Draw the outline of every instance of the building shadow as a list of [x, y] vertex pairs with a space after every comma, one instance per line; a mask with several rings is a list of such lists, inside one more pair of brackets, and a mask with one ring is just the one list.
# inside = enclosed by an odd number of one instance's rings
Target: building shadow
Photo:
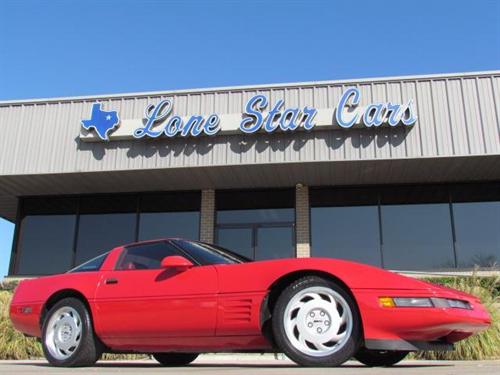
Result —
[[320, 129], [308, 131], [300, 130], [293, 132], [281, 132], [270, 134], [260, 132], [253, 134], [227, 134], [213, 136], [183, 137], [167, 138], [167, 137], [130, 140], [98, 141], [83, 141], [77, 136], [75, 140], [77, 151], [90, 152], [95, 160], [103, 160], [106, 154], [112, 152], [118, 152], [125, 153], [128, 158], [134, 159], [139, 157], [148, 159], [155, 157], [183, 157], [188, 158], [197, 156], [202, 157], [211, 153], [216, 145], [230, 148], [226, 152], [241, 156], [253, 151], [260, 155], [270, 150], [274, 153], [297, 152], [310, 145], [320, 142], [333, 152], [344, 147], [351, 147], [355, 149], [366, 149], [372, 147], [379, 149], [389, 144], [393, 147], [399, 147], [414, 128], [401, 126], [395, 127], [382, 126], [378, 128], [328, 129]]

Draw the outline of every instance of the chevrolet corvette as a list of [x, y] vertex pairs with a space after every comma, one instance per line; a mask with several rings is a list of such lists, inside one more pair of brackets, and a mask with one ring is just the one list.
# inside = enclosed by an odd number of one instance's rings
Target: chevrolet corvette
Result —
[[453, 343], [488, 328], [491, 319], [477, 297], [367, 265], [338, 259], [306, 258], [252, 261], [221, 247], [196, 241], [170, 238], [120, 246], [65, 273], [20, 281], [10, 305], [10, 317], [15, 328], [27, 335], [40, 338], [45, 356], [49, 363], [56, 366], [91, 366], [105, 353], [150, 353], [162, 366], [182, 366], [194, 361], [200, 352], [282, 352], [298, 364], [305, 366], [338, 366], [352, 357], [369, 366], [390, 366], [402, 360], [411, 350], [453, 350]]

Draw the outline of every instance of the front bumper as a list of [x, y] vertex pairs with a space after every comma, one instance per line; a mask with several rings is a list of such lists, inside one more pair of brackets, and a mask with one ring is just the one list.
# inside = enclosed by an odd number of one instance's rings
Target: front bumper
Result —
[[[361, 314], [363, 325], [365, 344], [369, 349], [390, 350], [450, 350], [454, 342], [464, 339], [487, 328], [492, 323], [489, 314], [484, 307], [475, 297], [436, 288], [428, 290], [401, 290], [393, 289], [385, 290], [363, 289], [353, 290]], [[470, 303], [471, 309], [435, 307], [382, 307], [379, 302], [379, 296], [447, 298], [464, 300]]]

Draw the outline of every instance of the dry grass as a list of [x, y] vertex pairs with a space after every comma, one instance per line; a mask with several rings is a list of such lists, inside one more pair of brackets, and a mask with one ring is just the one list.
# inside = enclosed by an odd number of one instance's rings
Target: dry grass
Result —
[[500, 277], [494, 277], [482, 278], [475, 275], [467, 277], [446, 278], [427, 280], [436, 283], [469, 293], [479, 297], [484, 305], [490, 313], [492, 318], [492, 324], [490, 328], [479, 334], [458, 342], [455, 346], [455, 351], [449, 352], [431, 352], [433, 351], [415, 353], [414, 357], [418, 359], [462, 360], [473, 360], [500, 359], [500, 298], [499, 294], [500, 282]]

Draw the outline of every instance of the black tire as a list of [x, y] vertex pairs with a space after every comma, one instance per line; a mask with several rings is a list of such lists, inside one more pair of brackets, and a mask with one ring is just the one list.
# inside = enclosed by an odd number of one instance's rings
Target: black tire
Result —
[[[272, 329], [274, 338], [278, 348], [286, 354], [291, 359], [298, 364], [304, 366], [315, 366], [319, 367], [334, 366], [338, 366], [351, 358], [358, 350], [361, 344], [361, 321], [356, 303], [348, 292], [336, 283], [316, 276], [307, 276], [293, 282], [280, 295], [273, 310], [272, 317]], [[287, 336], [285, 329], [285, 314], [288, 303], [297, 295], [302, 291], [314, 287], [327, 288], [341, 296], [345, 301], [352, 317], [352, 327], [350, 333], [344, 340], [340, 347], [334, 352], [321, 355], [321, 353], [313, 355], [306, 353], [291, 342]], [[328, 326], [325, 330], [325, 334], [330, 327], [331, 322], [327, 322]], [[304, 315], [305, 320], [310, 313], [309, 312]], [[338, 333], [343, 333], [340, 327]], [[347, 335], [347, 328], [343, 328]], [[316, 324], [326, 324], [324, 319], [323, 323]], [[318, 320], [314, 320], [315, 325]]]
[[[95, 335], [90, 314], [85, 305], [82, 301], [76, 298], [65, 298], [56, 303], [47, 313], [43, 323], [42, 332], [42, 346], [45, 357], [51, 365], [59, 367], [75, 367], [92, 366], [100, 357], [102, 353], [102, 345]], [[81, 323], [81, 331], [78, 344], [68, 357], [62, 359], [54, 356], [48, 346], [51, 342], [48, 336], [49, 324], [52, 316], [58, 312], [62, 308], [72, 308], [78, 313]]]
[[387, 351], [369, 350], [365, 348], [361, 348], [355, 356], [355, 359], [367, 366], [372, 367], [384, 367], [391, 366], [401, 361], [407, 356], [408, 352], [406, 351]]
[[167, 367], [184, 366], [189, 364], [197, 358], [199, 354], [197, 353], [155, 353], [151, 355], [163, 366]]

